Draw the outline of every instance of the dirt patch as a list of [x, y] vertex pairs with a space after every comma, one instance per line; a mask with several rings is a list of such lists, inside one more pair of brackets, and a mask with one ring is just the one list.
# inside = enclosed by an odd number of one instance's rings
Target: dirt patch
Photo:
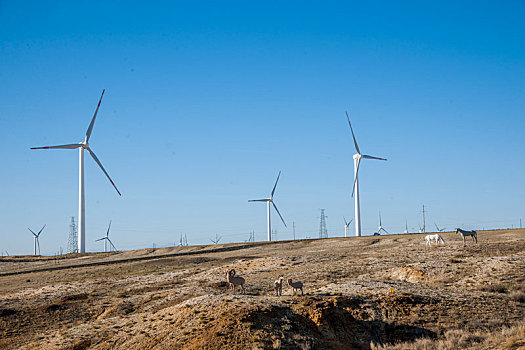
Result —
[[426, 279], [426, 274], [424, 271], [408, 266], [407, 266], [400, 269], [395, 269], [392, 273], [390, 278], [413, 283], [417, 283]]

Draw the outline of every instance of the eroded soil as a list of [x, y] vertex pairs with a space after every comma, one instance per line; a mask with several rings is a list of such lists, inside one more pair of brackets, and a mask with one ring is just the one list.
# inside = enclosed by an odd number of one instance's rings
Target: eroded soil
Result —
[[[402, 235], [246, 244], [182, 247], [65, 256], [59, 260], [26, 256], [0, 259], [0, 349], [55, 349], [223, 349], [331, 349], [364, 349], [423, 338], [438, 339], [452, 329], [493, 331], [503, 327], [522, 324], [525, 317], [525, 230], [501, 231], [479, 231], [479, 243], [465, 245], [452, 233], [442, 234], [447, 244], [430, 248], [425, 247], [423, 235]], [[273, 283], [280, 275], [304, 282], [305, 296], [291, 295], [291, 289], [285, 284], [282, 297], [274, 296]], [[246, 279], [247, 292], [244, 296], [228, 290], [224, 273], [231, 268]]]

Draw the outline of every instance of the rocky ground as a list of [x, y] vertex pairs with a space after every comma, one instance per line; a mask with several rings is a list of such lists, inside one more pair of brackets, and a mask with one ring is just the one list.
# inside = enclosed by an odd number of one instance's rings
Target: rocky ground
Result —
[[[42, 257], [5, 257], [0, 259], [0, 349], [223, 349], [364, 349], [387, 348], [441, 349], [476, 348], [516, 349], [525, 346], [525, 230], [479, 231], [479, 243], [463, 246], [460, 236], [444, 232], [445, 245], [425, 248], [424, 235], [417, 234], [265, 243], [178, 247], [134, 251], [63, 256], [59, 259]], [[303, 281], [306, 295], [291, 295], [291, 289], [285, 284], [282, 297], [276, 297], [272, 287], [279, 275]], [[247, 292], [244, 296], [228, 290], [225, 274], [231, 267], [246, 279]]]

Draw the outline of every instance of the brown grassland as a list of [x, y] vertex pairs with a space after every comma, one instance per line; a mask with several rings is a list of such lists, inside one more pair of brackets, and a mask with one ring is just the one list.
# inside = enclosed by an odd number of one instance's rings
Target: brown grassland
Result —
[[[418, 234], [222, 245], [177, 247], [106, 253], [70, 254], [59, 258], [24, 256], [0, 258], [0, 349], [325, 349], [525, 349], [525, 230], [478, 231], [479, 243], [463, 245], [459, 237], [452, 233], [443, 233], [446, 245], [425, 248], [424, 235]], [[272, 284], [280, 275], [304, 282], [306, 295], [292, 295], [285, 281], [282, 297], [275, 297]], [[227, 287], [225, 273], [230, 267], [246, 279], [247, 294], [235, 294]]]

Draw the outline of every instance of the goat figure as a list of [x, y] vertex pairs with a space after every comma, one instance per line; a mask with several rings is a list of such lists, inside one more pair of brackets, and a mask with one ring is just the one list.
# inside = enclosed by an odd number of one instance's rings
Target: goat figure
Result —
[[227, 281], [231, 287], [233, 291], [234, 292], [235, 292], [235, 288], [236, 286], [240, 286], [242, 294], [245, 294], [245, 290], [244, 283], [245, 285], [245, 280], [244, 278], [239, 276], [235, 276], [236, 272], [233, 268], [226, 273]]
[[296, 291], [301, 290], [301, 295], [304, 295], [303, 288], [303, 283], [301, 282], [293, 282], [291, 278], [290, 277], [287, 281], [289, 286], [293, 287], [292, 288], [292, 294], [293, 296]]
[[472, 231], [468, 231], [457, 228], [456, 230], [456, 234], [458, 233], [462, 236], [463, 240], [464, 246], [466, 245], [465, 238], [466, 237], [471, 236], [474, 243], [474, 240], [476, 244], [478, 243], [477, 236], [477, 232], [473, 230]]
[[276, 293], [276, 296], [282, 296], [282, 291], [283, 277], [281, 276], [280, 275], [279, 279], [274, 282], [274, 289]]
[[431, 241], [434, 240], [436, 244], [436, 245], [440, 243], [445, 244], [445, 242], [443, 238], [438, 234], [433, 234], [435, 235], [429, 235], [425, 236], [426, 244], [426, 246], [431, 246]]

